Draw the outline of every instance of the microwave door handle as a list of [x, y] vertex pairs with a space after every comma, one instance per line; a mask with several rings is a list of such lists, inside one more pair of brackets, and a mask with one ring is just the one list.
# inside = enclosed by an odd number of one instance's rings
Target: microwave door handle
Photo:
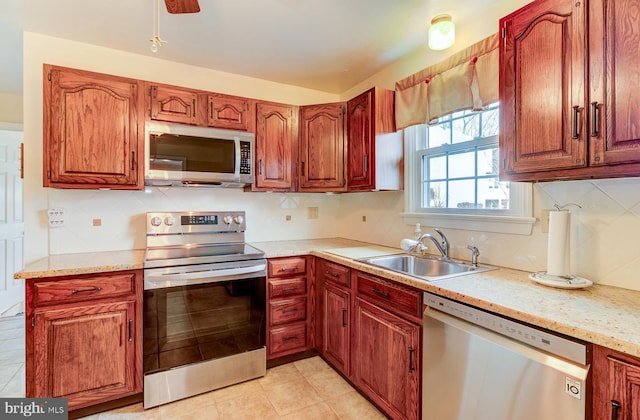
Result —
[[241, 178], [240, 177], [241, 155], [241, 142], [239, 137], [234, 137], [235, 151], [235, 161], [234, 174], [237, 179]]

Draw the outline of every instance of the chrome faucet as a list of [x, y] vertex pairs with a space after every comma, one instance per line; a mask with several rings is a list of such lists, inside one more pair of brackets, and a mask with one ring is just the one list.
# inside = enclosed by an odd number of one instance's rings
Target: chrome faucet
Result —
[[432, 235], [428, 233], [422, 235], [417, 239], [417, 243], [414, 249], [416, 252], [420, 252], [424, 251], [427, 247], [424, 243], [424, 239], [430, 239], [433, 243], [444, 259], [449, 259], [449, 249], [450, 247], [447, 239], [443, 232], [439, 228], [434, 228], [434, 231], [440, 235], [441, 240], [439, 241]]

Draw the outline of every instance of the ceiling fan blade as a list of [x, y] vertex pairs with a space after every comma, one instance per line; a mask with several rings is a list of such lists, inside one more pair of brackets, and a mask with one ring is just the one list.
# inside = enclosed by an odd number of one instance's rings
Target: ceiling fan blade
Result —
[[172, 14], [193, 13], [199, 13], [200, 9], [198, 2], [198, 0], [165, 0], [166, 7], [168, 12]]

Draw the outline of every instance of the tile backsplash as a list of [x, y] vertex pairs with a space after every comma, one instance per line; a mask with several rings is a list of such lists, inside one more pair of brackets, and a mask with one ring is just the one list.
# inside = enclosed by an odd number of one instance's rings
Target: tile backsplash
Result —
[[[234, 189], [178, 188], [149, 187], [143, 191], [111, 191], [47, 190], [50, 208], [63, 207], [66, 215], [64, 227], [49, 228], [49, 248], [51, 254], [136, 249], [145, 248], [145, 212], [150, 211], [171, 211], [244, 210], [247, 214], [247, 228], [246, 237], [249, 242], [334, 237], [342, 237], [398, 247], [401, 238], [413, 236], [414, 226], [405, 225], [399, 214], [405, 209], [403, 192], [383, 192], [338, 194], [252, 193]], [[640, 290], [640, 249], [634, 241], [640, 237], [640, 178], [540, 183], [534, 186], [534, 216], [539, 218], [542, 209], [551, 209], [556, 204], [576, 203], [581, 207], [572, 206], [571, 247], [571, 261], [572, 273], [599, 283]], [[538, 221], [530, 236], [447, 229], [446, 233], [452, 245], [451, 255], [457, 258], [469, 259], [467, 245], [472, 244], [479, 248], [481, 262], [530, 271], [546, 270], [547, 233], [542, 233]], [[318, 208], [318, 218], [309, 218], [309, 206]], [[42, 216], [42, 223], [46, 223], [46, 216]]]

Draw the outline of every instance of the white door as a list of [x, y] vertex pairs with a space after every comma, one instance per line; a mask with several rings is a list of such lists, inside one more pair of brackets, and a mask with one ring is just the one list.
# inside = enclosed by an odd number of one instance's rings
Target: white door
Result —
[[21, 147], [23, 136], [22, 131], [13, 131], [0, 128], [0, 316], [11, 316], [24, 311], [24, 280], [14, 280], [13, 274], [23, 268], [24, 262], [23, 242], [24, 236], [23, 201], [23, 183], [20, 175]]

